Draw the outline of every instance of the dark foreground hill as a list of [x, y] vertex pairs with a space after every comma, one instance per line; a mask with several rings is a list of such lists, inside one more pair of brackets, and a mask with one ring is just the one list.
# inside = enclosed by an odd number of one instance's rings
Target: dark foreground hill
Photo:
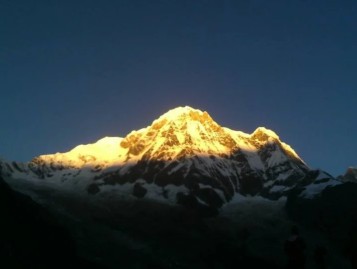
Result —
[[315, 233], [323, 235], [331, 242], [338, 254], [355, 263], [353, 268], [357, 268], [357, 194], [357, 183], [348, 182], [324, 190], [317, 196], [312, 199], [305, 199], [299, 196], [299, 191], [290, 194], [287, 201], [286, 208], [288, 214], [290, 218], [311, 230]]
[[24, 268], [28, 269], [57, 268], [63, 268], [68, 267], [98, 269], [103, 268], [85, 261], [77, 256], [76, 251], [75, 243], [66, 229], [60, 226], [47, 210], [34, 202], [28, 197], [14, 191], [0, 178], [0, 210], [1, 214], [0, 229], [0, 268]]

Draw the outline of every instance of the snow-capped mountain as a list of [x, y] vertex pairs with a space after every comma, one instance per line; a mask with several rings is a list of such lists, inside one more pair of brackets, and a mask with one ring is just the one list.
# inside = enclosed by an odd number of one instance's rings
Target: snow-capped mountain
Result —
[[344, 182], [353, 182], [357, 183], [357, 167], [349, 167], [346, 172], [343, 176], [340, 176], [341, 180]]
[[320, 171], [311, 170], [290, 146], [281, 141], [277, 134], [261, 126], [251, 134], [232, 130], [221, 126], [214, 121], [208, 113], [189, 107], [178, 107], [164, 114], [147, 127], [130, 133], [125, 138], [113, 137], [106, 137], [93, 144], [78, 146], [66, 153], [59, 153], [37, 157], [27, 164], [2, 162], [1, 167], [2, 173], [14, 178], [25, 176], [57, 183], [70, 188], [83, 190], [93, 195], [111, 190], [125, 191], [137, 197], [149, 197], [180, 204], [202, 204], [217, 208], [230, 201], [236, 193], [247, 195], [260, 195], [270, 198], [279, 198], [292, 188], [298, 185], [304, 186], [313, 183], [325, 182], [332, 180], [331, 176]]

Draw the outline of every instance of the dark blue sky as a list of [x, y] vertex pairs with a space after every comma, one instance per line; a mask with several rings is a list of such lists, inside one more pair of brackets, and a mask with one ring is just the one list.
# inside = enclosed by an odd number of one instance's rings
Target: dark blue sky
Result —
[[324, 169], [335, 175], [343, 173], [348, 166], [357, 165], [357, 1], [302, 0], [298, 1], [222, 0], [213, 1], [191, 0], [102, 1], [2, 0], [0, 4], [0, 155], [8, 159], [26, 161], [39, 154], [66, 151], [78, 144], [93, 142], [104, 136], [125, 136], [129, 131], [147, 126], [156, 118], [168, 110], [180, 105], [189, 105], [209, 112], [218, 123], [229, 128], [250, 132], [260, 125], [275, 130], [283, 140], [292, 146], [311, 167]]

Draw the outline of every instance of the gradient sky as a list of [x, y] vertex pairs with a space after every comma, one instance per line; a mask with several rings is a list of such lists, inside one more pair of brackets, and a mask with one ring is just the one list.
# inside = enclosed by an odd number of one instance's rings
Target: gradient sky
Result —
[[6, 159], [26, 161], [41, 154], [67, 151], [76, 145], [93, 142], [105, 136], [125, 136], [130, 130], [144, 128], [160, 115], [177, 106], [189, 105], [207, 111], [220, 125], [251, 133], [257, 126], [264, 126], [277, 132], [281, 139], [292, 146], [310, 167], [323, 169], [335, 175], [343, 173], [348, 166], [357, 164], [357, 1], [302, 0], [298, 1], [222, 0], [148, 0], [106, 1], [0, 0], [0, 155]]

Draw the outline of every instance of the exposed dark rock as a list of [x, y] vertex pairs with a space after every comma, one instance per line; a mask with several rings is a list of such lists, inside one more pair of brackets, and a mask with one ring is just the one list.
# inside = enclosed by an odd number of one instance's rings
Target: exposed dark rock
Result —
[[195, 214], [201, 217], [210, 217], [214, 216], [218, 214], [218, 210], [217, 207], [212, 206], [208, 205], [208, 206], [201, 204], [197, 199], [195, 195], [191, 194], [184, 194], [180, 192], [178, 193], [177, 194], [177, 203], [183, 206], [191, 212], [195, 212]]
[[197, 198], [194, 195], [190, 194], [186, 194], [179, 192], [177, 195], [176, 200], [177, 198], [177, 203], [184, 206], [184, 207], [193, 208], [197, 208], [199, 203], [198, 202]]
[[12, 165], [17, 171], [21, 172], [25, 172], [24, 171], [18, 164], [19, 163], [13, 162], [12, 161]]
[[223, 205], [224, 201], [221, 198], [217, 193], [216, 191], [215, 191], [211, 188], [200, 188], [197, 193], [197, 197], [198, 197], [205, 202], [211, 207], [215, 208], [219, 208]]
[[97, 184], [93, 183], [91, 184], [87, 187], [87, 189], [88, 193], [93, 194], [93, 195], [99, 192], [100, 190], [100, 189]]
[[144, 188], [141, 183], [135, 183], [133, 189], [133, 195], [139, 198], [143, 198], [146, 194], [147, 193], [147, 189]]
[[263, 179], [256, 175], [248, 175], [241, 178], [240, 179], [241, 193], [244, 194], [255, 195], [262, 191], [263, 187]]

